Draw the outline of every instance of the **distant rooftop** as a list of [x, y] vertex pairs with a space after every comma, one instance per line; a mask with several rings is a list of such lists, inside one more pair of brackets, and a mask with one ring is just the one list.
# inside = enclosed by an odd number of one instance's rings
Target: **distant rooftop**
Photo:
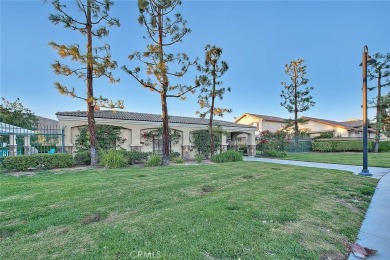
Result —
[[261, 118], [267, 121], [278, 122], [285, 122], [286, 119], [279, 117], [264, 115], [248, 113], [246, 113], [240, 117], [234, 121], [236, 121], [236, 122], [242, 118], [242, 117], [246, 115], [250, 115], [256, 117]]

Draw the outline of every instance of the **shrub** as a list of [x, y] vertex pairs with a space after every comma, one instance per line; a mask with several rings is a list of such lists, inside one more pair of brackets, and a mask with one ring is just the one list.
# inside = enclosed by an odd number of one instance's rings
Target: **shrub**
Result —
[[[210, 133], [208, 129], [206, 130], [196, 130], [192, 132], [192, 141], [193, 147], [197, 150], [198, 154], [202, 154], [205, 158], [209, 158], [211, 150], [210, 139]], [[222, 128], [218, 126], [213, 128], [214, 135], [214, 139], [215, 151], [219, 151], [218, 150], [221, 146], [222, 140], [222, 136], [223, 132]]]
[[[363, 149], [363, 142], [359, 140], [354, 140], [352, 141], [314, 141], [312, 145], [313, 151], [320, 152], [361, 152]], [[368, 147], [369, 151], [372, 151], [373, 146], [373, 142], [368, 142]]]
[[118, 168], [123, 167], [127, 165], [127, 161], [125, 157], [123, 152], [118, 150], [110, 150], [107, 152], [101, 152], [100, 157], [100, 164], [105, 167], [108, 168]]
[[390, 152], [390, 141], [381, 141], [379, 145], [379, 152]]
[[325, 133], [320, 133], [319, 136], [314, 137], [313, 139], [321, 139], [328, 138], [332, 138], [334, 137], [334, 133], [332, 132], [323, 132]]
[[178, 158], [174, 158], [173, 162], [174, 160], [174, 163], [184, 163], [184, 159], [180, 157], [176, 157]]
[[3, 165], [7, 170], [11, 170], [24, 171], [31, 168], [37, 169], [47, 169], [64, 168], [73, 166], [74, 162], [71, 154], [35, 154], [37, 155], [24, 156], [26, 155], [13, 156], [9, 156], [4, 158]]
[[91, 164], [91, 160], [90, 151], [88, 150], [84, 150], [80, 151], [77, 151], [74, 158], [75, 163], [81, 165], [89, 165]]
[[282, 151], [274, 150], [267, 150], [263, 152], [263, 155], [267, 157], [282, 158], [287, 156], [286, 152]]
[[201, 154], [196, 154], [195, 157], [196, 162], [199, 164], [204, 160], [204, 156]]
[[176, 158], [181, 157], [181, 154], [178, 152], [171, 152], [169, 155], [170, 160], [174, 160]]
[[218, 163], [231, 162], [242, 161], [243, 159], [243, 157], [241, 153], [237, 151], [232, 150], [228, 150], [228, 151], [212, 156], [211, 160], [214, 162]]
[[161, 165], [162, 160], [160, 155], [156, 154], [151, 154], [148, 159], [146, 163], [145, 162], [145, 166], [147, 166], [152, 167]]
[[238, 151], [242, 153], [240, 154], [247, 154], [247, 145], [238, 145]]
[[150, 153], [146, 152], [132, 151], [124, 151], [123, 153], [126, 159], [128, 164], [130, 165], [136, 163], [143, 162], [147, 160]]

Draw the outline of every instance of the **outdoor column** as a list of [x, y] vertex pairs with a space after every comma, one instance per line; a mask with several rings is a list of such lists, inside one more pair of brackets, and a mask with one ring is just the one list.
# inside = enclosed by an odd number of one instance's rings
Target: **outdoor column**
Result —
[[184, 160], [188, 160], [191, 159], [191, 153], [190, 155], [191, 150], [190, 135], [190, 131], [187, 129], [183, 129], [182, 134], [182, 157]]
[[238, 148], [237, 139], [238, 133], [231, 133], [231, 148], [232, 150], [236, 150], [237, 152]]
[[248, 133], [247, 136], [247, 150], [248, 156], [255, 156], [256, 154], [256, 146], [255, 137], [255, 133], [253, 130], [253, 133]]
[[227, 145], [228, 147], [226, 140], [227, 140], [226, 136], [227, 135], [223, 133], [222, 135], [221, 144], [221, 152], [227, 151]]
[[17, 154], [17, 150], [16, 135], [12, 134], [10, 134], [9, 137], [9, 156], [16, 156]]
[[24, 155], [31, 155], [31, 149], [30, 140], [30, 136], [28, 135], [24, 137]]
[[141, 130], [139, 127], [135, 127], [131, 129], [131, 144], [130, 146], [132, 151], [141, 151], [142, 148], [141, 139], [140, 129]]
[[63, 136], [64, 144], [64, 153], [72, 153], [73, 151], [73, 147], [71, 131], [72, 128], [69, 126], [65, 126], [65, 127], [61, 125], [61, 128], [64, 127], [64, 132], [63, 130], [64, 138]]

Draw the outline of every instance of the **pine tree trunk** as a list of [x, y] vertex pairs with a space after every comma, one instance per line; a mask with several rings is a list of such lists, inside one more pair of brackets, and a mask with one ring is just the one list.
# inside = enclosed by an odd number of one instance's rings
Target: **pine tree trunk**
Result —
[[299, 142], [299, 136], [298, 119], [298, 106], [297, 102], [298, 97], [297, 96], [297, 80], [296, 82], [298, 75], [297, 77], [296, 67], [294, 67], [295, 80], [294, 83], [294, 128], [295, 146], [295, 152], [299, 151], [298, 150]]
[[216, 66], [217, 65], [213, 64], [213, 82], [212, 99], [210, 111], [209, 129], [210, 133], [210, 151], [211, 157], [214, 155], [215, 151], [214, 132], [213, 131], [213, 122], [214, 110], [216, 85]]
[[378, 154], [380, 142], [381, 126], [382, 122], [381, 117], [382, 113], [381, 115], [381, 71], [379, 71], [378, 78], [378, 84], [377, 89], [378, 93], [377, 93], [376, 112], [376, 122], [377, 120], [376, 128], [375, 141], [374, 148], [374, 152]]
[[96, 133], [94, 113], [93, 75], [92, 40], [92, 32], [91, 9], [91, 1], [93, 0], [88, 0], [87, 3], [87, 26], [86, 24], [88, 41], [87, 44], [87, 105], [87, 109], [88, 124], [90, 144], [91, 161], [91, 165], [93, 168], [97, 167], [98, 161], [98, 156], [96, 146]]
[[169, 165], [169, 151], [170, 153], [169, 146], [169, 142], [170, 144], [169, 138], [169, 134], [168, 115], [168, 111], [165, 91], [161, 96], [162, 111], [163, 131], [163, 142], [162, 161], [162, 165], [165, 166]]
[[[161, 74], [163, 79], [161, 95], [162, 114], [163, 128], [163, 134], [162, 138], [163, 143], [162, 156], [162, 165], [165, 166], [169, 165], [170, 142], [169, 137], [168, 109], [167, 102], [167, 94], [169, 83], [166, 72], [166, 69], [162, 69]], [[163, 14], [162, 16], [163, 9], [160, 7], [158, 7], [158, 31], [159, 41], [158, 46], [159, 44], [159, 62], [162, 68], [166, 68], [165, 67], [163, 44]]]

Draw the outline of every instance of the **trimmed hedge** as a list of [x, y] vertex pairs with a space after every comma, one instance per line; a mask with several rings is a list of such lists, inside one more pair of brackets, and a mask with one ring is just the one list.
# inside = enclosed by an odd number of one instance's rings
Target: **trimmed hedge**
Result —
[[217, 154], [213, 156], [212, 155], [211, 161], [218, 163], [232, 162], [241, 161], [243, 160], [243, 157], [241, 153], [237, 151], [232, 150], [228, 150], [228, 151]]
[[[316, 152], [359, 152], [363, 151], [363, 142], [359, 140], [354, 140], [352, 141], [316, 141], [312, 143], [312, 150]], [[368, 148], [371, 152], [373, 147], [373, 142], [369, 140], [368, 144]]]
[[123, 152], [128, 164], [130, 165], [136, 163], [140, 163], [146, 161], [151, 153], [149, 152], [130, 151], [123, 151]]
[[390, 152], [390, 141], [380, 141], [379, 148], [379, 152]]
[[25, 155], [13, 156], [9, 156], [4, 158], [3, 165], [7, 170], [11, 170], [24, 171], [31, 168], [37, 169], [45, 169], [64, 168], [73, 166], [74, 162], [71, 154], [35, 154], [37, 155], [23, 156]]
[[84, 151], [77, 151], [74, 157], [74, 160], [76, 164], [81, 165], [90, 165], [91, 163], [91, 157], [89, 149]]

